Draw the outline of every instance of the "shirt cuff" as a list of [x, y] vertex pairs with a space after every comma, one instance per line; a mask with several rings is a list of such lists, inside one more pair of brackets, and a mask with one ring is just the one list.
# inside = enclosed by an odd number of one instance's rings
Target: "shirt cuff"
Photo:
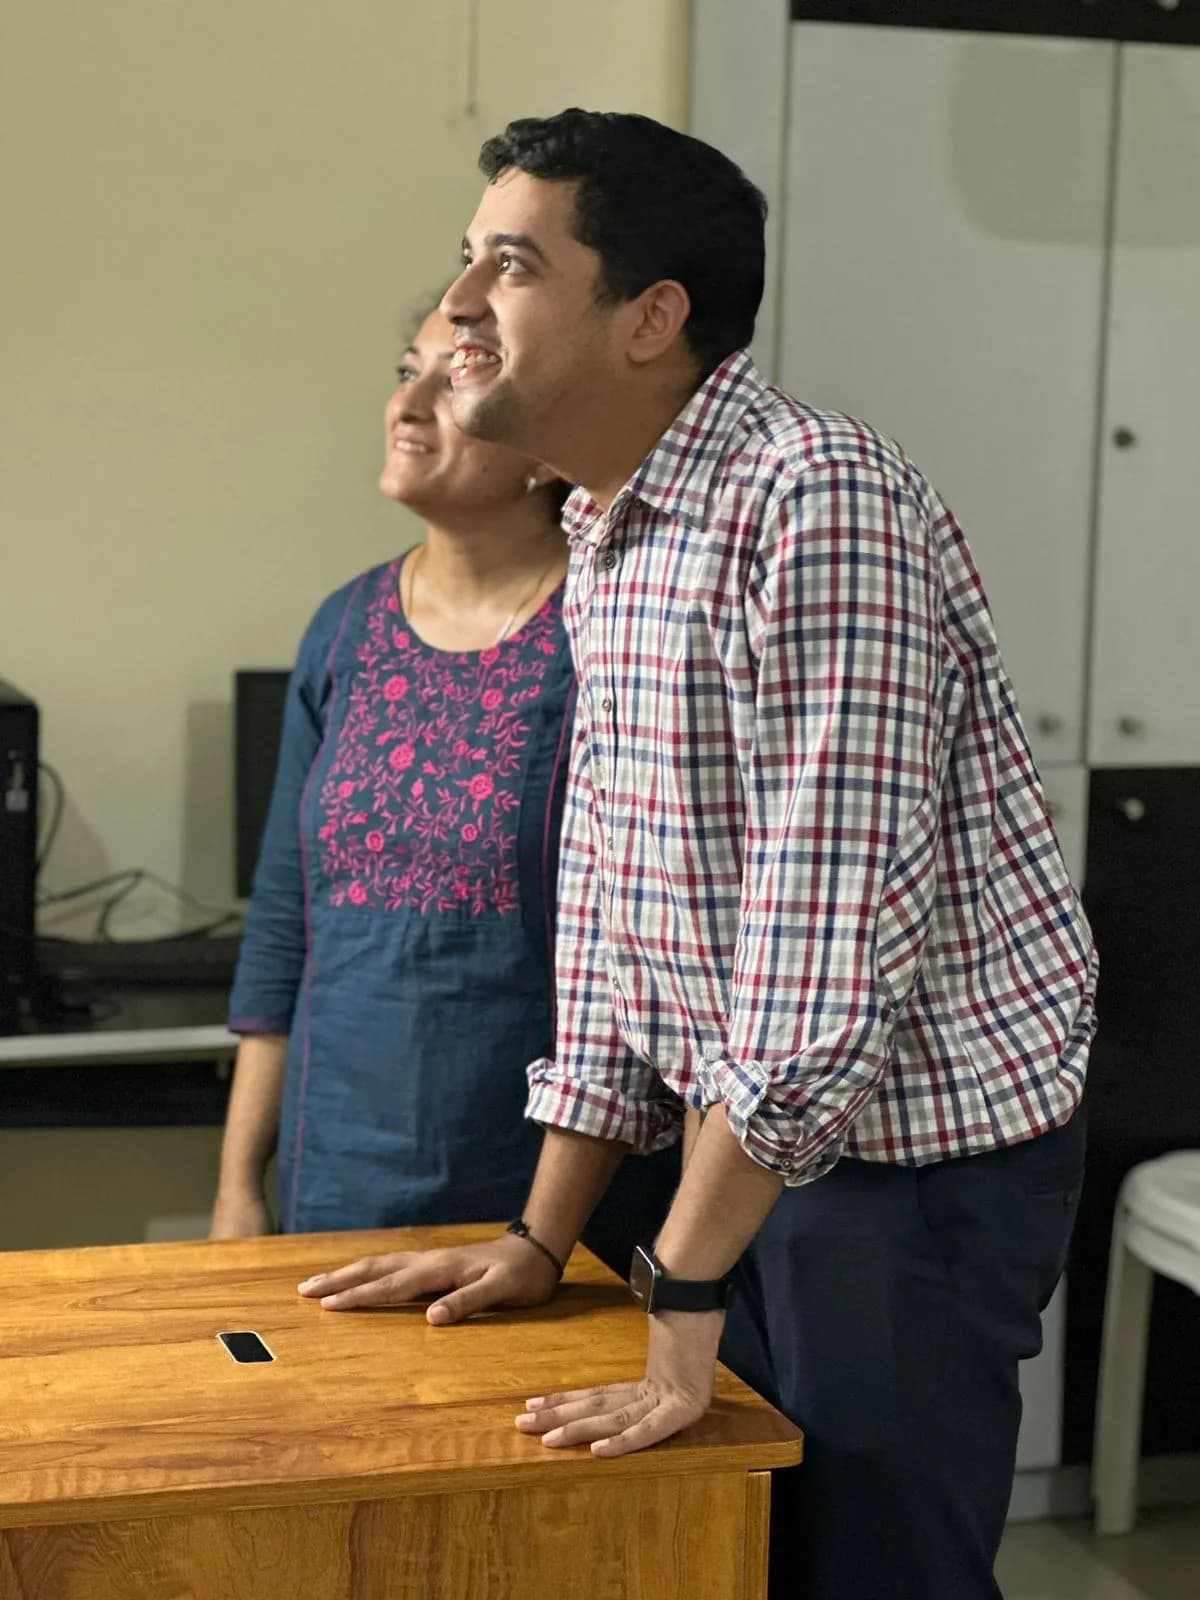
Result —
[[727, 1122], [750, 1159], [783, 1179], [786, 1187], [799, 1187], [828, 1174], [844, 1152], [849, 1120], [840, 1129], [812, 1128], [812, 1121], [781, 1093], [781, 1085], [753, 1080], [745, 1070], [729, 1059], [706, 1063], [710, 1101], [720, 1100], [725, 1108]]
[[624, 1086], [580, 1080], [561, 1070], [553, 1060], [542, 1058], [528, 1067], [529, 1093], [525, 1117], [547, 1127], [557, 1128], [596, 1138], [629, 1144], [635, 1154], [649, 1154], [673, 1145], [682, 1136], [683, 1106], [679, 1098], [665, 1088], [645, 1098], [638, 1098]]

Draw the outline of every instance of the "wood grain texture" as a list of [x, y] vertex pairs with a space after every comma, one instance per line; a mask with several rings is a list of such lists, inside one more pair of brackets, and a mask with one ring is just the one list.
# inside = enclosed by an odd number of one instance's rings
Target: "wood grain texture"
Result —
[[[612, 1480], [615, 1466], [582, 1450], [552, 1451], [516, 1431], [513, 1420], [528, 1395], [637, 1376], [644, 1362], [645, 1320], [614, 1277], [583, 1250], [575, 1253], [561, 1295], [539, 1311], [502, 1313], [447, 1329], [430, 1328], [421, 1306], [371, 1313], [331, 1313], [296, 1294], [295, 1284], [315, 1271], [383, 1250], [422, 1248], [494, 1236], [494, 1226], [455, 1229], [286, 1237], [232, 1242], [146, 1245], [0, 1255], [6, 1293], [0, 1303], [0, 1526], [15, 1527], [472, 1491], [545, 1486], [561, 1493]], [[623, 1480], [752, 1470], [795, 1463], [801, 1454], [798, 1430], [724, 1370], [708, 1417], [668, 1444], [621, 1461]], [[229, 1328], [257, 1330], [278, 1357], [274, 1365], [238, 1367], [214, 1338]]]
[[0, 1532], [0, 1573], [8, 1572], [4, 1600], [296, 1600], [514, 1600], [538, 1600], [567, 1595], [574, 1600], [762, 1600], [766, 1589], [749, 1583], [744, 1554], [747, 1489], [754, 1477], [736, 1472], [709, 1478], [612, 1479], [607, 1483], [435, 1496], [307, 1508], [275, 1509]]
[[745, 1600], [759, 1600], [768, 1593], [769, 1544], [771, 1503], [771, 1474], [765, 1470], [749, 1473], [746, 1482], [746, 1504], [744, 1550], [743, 1591]]

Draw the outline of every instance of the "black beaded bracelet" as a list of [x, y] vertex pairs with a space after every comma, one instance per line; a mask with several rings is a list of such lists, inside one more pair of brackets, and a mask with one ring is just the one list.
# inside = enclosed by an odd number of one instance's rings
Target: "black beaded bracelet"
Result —
[[558, 1278], [562, 1277], [566, 1266], [539, 1240], [531, 1232], [528, 1225], [523, 1218], [517, 1218], [508, 1224], [506, 1232], [515, 1235], [524, 1239], [544, 1255], [554, 1267]]

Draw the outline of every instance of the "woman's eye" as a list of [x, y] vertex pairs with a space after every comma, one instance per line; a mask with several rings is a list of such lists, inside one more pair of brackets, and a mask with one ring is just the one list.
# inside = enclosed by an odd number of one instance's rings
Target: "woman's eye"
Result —
[[415, 369], [410, 366], [400, 366], [396, 368], [396, 378], [397, 386], [402, 386], [412, 382], [418, 375]]

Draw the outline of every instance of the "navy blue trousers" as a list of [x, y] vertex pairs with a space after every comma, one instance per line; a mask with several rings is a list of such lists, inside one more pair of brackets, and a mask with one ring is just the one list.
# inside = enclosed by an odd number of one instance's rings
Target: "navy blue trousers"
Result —
[[1041, 1349], [1040, 1316], [1062, 1272], [1082, 1181], [1085, 1123], [1081, 1114], [1068, 1126], [1019, 1146], [915, 1169], [846, 1160], [811, 1185], [786, 1191], [740, 1264], [721, 1354], [724, 1361], [806, 1431], [806, 1461], [774, 1479], [771, 1548], [771, 1600], [998, 1600], [993, 1565], [1010, 1499], [1021, 1410], [1017, 1363]]

